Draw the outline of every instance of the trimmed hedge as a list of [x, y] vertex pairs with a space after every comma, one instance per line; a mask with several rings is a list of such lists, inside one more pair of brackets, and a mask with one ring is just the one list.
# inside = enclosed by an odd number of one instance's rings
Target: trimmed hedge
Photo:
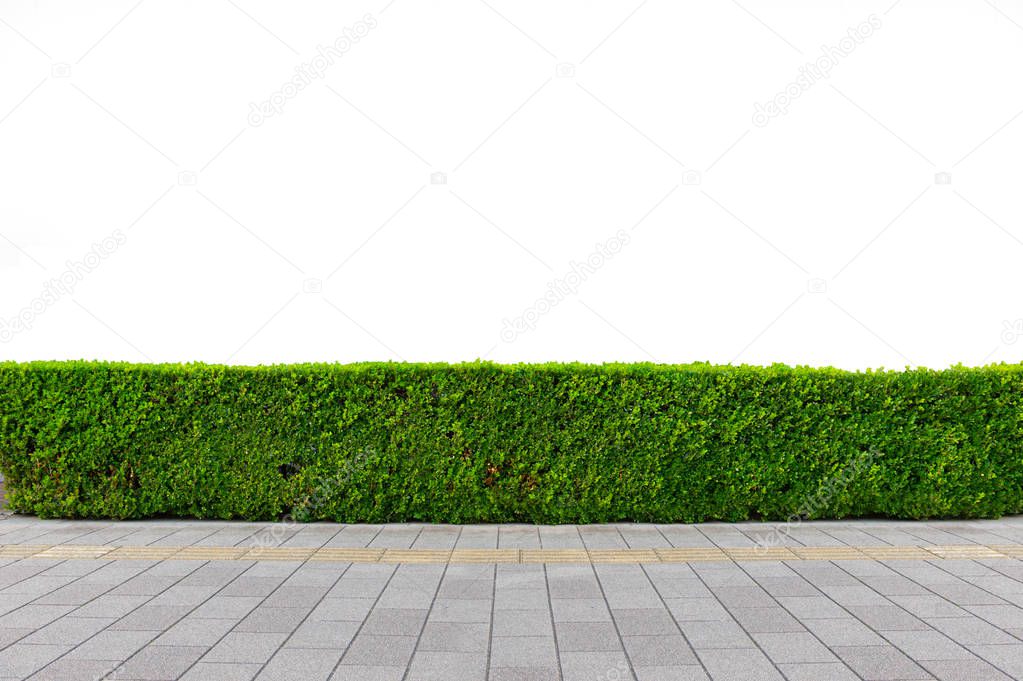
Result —
[[0, 363], [0, 460], [12, 509], [48, 517], [137, 518], [163, 514], [204, 518], [276, 519], [287, 513], [301, 520], [472, 522], [523, 521], [540, 522], [677, 521], [851, 517], [991, 517], [1023, 511], [1023, 365], [854, 373], [828, 368], [677, 365], [314, 364], [248, 367], [70, 362]]

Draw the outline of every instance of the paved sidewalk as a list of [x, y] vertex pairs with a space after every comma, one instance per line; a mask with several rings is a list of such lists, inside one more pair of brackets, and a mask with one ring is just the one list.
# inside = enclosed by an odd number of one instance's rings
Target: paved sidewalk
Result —
[[796, 525], [744, 524], [556, 526], [310, 525], [176, 521], [114, 522], [47, 521], [17, 516], [0, 519], [0, 679], [231, 680], [235, 679], [513, 681], [557, 679], [595, 681], [754, 680], [934, 679], [979, 681], [1023, 676], [1023, 518], [975, 522], [809, 522]]

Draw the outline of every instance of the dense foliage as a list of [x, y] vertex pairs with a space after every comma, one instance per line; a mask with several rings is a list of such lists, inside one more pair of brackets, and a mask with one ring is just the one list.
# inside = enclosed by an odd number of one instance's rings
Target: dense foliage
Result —
[[784, 519], [794, 516], [989, 517], [1023, 511], [1023, 365], [854, 373], [834, 369], [693, 365], [314, 364], [249, 367], [68, 362], [0, 363], [0, 460], [12, 509], [44, 516], [134, 518], [164, 514], [205, 518], [275, 519], [284, 516], [353, 522], [420, 521], [460, 523], [502, 521], [565, 522]]

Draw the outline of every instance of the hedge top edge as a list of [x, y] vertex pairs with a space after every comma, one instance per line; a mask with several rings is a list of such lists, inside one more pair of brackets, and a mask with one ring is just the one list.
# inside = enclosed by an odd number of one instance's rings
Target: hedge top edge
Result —
[[613, 371], [722, 372], [734, 371], [811, 372], [854, 375], [869, 374], [924, 373], [929, 374], [953, 372], [1023, 371], [1023, 359], [1018, 363], [1000, 362], [977, 366], [957, 364], [942, 368], [931, 368], [920, 366], [907, 366], [901, 369], [888, 367], [845, 369], [828, 366], [792, 365], [778, 362], [767, 365], [746, 364], [717, 364], [699, 361], [686, 363], [618, 362], [591, 363], [585, 362], [537, 362], [503, 363], [480, 360], [460, 362], [402, 362], [392, 361], [342, 362], [310, 362], [259, 364], [254, 365], [209, 363], [199, 361], [152, 363], [80, 359], [76, 360], [34, 360], [22, 362], [0, 359], [0, 369], [22, 368], [48, 370], [66, 368], [98, 369], [103, 368], [156, 370], [177, 372], [182, 370], [201, 369], [260, 371], [275, 371], [301, 369], [326, 369], [334, 371], [356, 371], [387, 368], [419, 371], [484, 368], [511, 371], [534, 370]]

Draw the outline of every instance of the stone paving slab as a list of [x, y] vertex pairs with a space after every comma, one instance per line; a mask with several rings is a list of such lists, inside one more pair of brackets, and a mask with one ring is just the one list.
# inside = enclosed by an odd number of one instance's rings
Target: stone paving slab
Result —
[[1023, 679], [1023, 519], [925, 522], [867, 521], [669, 525], [531, 526], [357, 525], [158, 521], [50, 521], [14, 516], [0, 520], [0, 679], [119, 681], [297, 679], [306, 680], [597, 681], [754, 680]]

